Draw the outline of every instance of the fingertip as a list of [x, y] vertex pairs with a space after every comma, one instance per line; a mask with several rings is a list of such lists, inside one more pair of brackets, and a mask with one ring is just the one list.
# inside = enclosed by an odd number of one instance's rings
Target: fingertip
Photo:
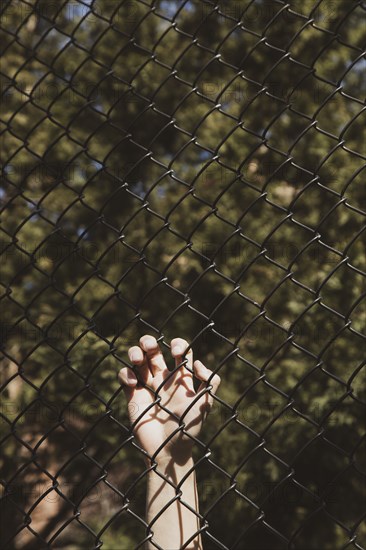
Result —
[[127, 368], [127, 375], [128, 385], [131, 386], [136, 386], [138, 382], [137, 377], [135, 373], [132, 368]]
[[135, 377], [134, 379], [129, 379], [128, 382], [128, 386], [131, 387], [135, 387], [137, 385], [138, 381]]
[[188, 342], [185, 340], [181, 338], [175, 338], [171, 340], [171, 352], [173, 356], [174, 357], [178, 357], [183, 355], [184, 354], [188, 356], [192, 353], [192, 348], [190, 348]]
[[180, 356], [183, 355], [183, 348], [179, 345], [175, 345], [175, 346], [171, 348], [171, 352], [173, 357], [175, 358]]
[[127, 367], [125, 367], [120, 370], [118, 374], [118, 379], [121, 385], [124, 386], [131, 387], [131, 388], [136, 386], [138, 382], [137, 378], [135, 374], [131, 368]]
[[131, 363], [136, 364], [140, 364], [144, 361], [144, 356], [143, 352], [140, 347], [136, 346], [132, 346], [128, 351], [128, 355], [131, 362]]
[[155, 337], [151, 335], [147, 334], [145, 334], [140, 338], [139, 342], [141, 347], [144, 351], [148, 353], [150, 352], [154, 352], [156, 353], [159, 349], [160, 351], [159, 345]]

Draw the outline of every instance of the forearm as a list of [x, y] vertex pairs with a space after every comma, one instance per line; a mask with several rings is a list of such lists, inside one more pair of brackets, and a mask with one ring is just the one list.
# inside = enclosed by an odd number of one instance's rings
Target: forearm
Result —
[[[147, 520], [154, 534], [152, 540], [165, 550], [179, 550], [192, 537], [196, 535], [192, 541], [185, 548], [189, 550], [202, 550], [201, 538], [197, 533], [199, 529], [199, 523], [198, 516], [181, 502], [185, 503], [198, 513], [198, 500], [195, 475], [194, 471], [188, 476], [180, 487], [181, 497], [173, 501], [177, 494], [175, 488], [193, 466], [193, 459], [189, 458], [184, 465], [179, 465], [170, 458], [165, 458], [158, 461], [157, 471], [166, 477], [173, 485], [166, 481], [154, 471], [149, 472], [148, 476], [147, 499]], [[146, 547], [150, 550], [157, 548], [150, 541]], [[171, 500], [172, 502], [159, 517], [157, 517], [159, 513]]]

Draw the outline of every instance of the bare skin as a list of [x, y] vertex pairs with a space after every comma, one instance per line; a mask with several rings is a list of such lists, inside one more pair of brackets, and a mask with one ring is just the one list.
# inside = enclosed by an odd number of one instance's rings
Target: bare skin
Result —
[[[193, 440], [190, 436], [197, 437], [201, 429], [203, 422], [213, 403], [213, 395], [219, 386], [220, 378], [199, 361], [193, 361], [193, 354], [186, 341], [178, 337], [171, 341], [171, 352], [178, 368], [172, 377], [156, 339], [150, 335], [145, 335], [139, 341], [140, 345], [131, 347], [128, 352], [129, 359], [134, 369], [126, 367], [119, 372], [119, 381], [123, 386], [128, 402], [128, 407], [131, 424], [138, 420], [134, 428], [134, 433], [140, 445], [148, 454], [150, 458], [146, 461], [148, 465], [157, 463], [156, 471], [152, 469], [148, 475], [147, 500], [147, 520], [154, 535], [147, 544], [148, 550], [159, 547], [168, 550], [191, 549], [202, 550], [201, 538], [199, 534], [198, 505], [197, 489], [192, 456]], [[193, 385], [193, 375], [202, 382], [196, 392]], [[161, 402], [151, 406], [155, 399], [156, 390]], [[177, 492], [175, 487], [187, 476]], [[208, 393], [205, 388], [213, 386]], [[183, 424], [186, 433], [181, 432]], [[187, 364], [181, 365], [185, 359]], [[153, 390], [143, 386], [141, 382]]]

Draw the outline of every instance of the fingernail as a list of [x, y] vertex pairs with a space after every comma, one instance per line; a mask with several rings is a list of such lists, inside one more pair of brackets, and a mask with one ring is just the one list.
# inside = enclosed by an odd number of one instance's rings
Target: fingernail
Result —
[[144, 343], [144, 347], [146, 351], [149, 351], [155, 348], [156, 346], [155, 341], [151, 340], [146, 340]]
[[172, 349], [172, 353], [175, 355], [180, 355], [184, 352], [183, 351], [182, 347], [178, 346], [176, 346]]
[[139, 354], [136, 352], [132, 352], [131, 357], [131, 361], [138, 361], [139, 359]]

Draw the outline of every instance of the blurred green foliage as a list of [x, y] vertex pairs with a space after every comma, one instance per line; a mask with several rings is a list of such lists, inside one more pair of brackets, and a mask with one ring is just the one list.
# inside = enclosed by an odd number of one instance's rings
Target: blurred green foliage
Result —
[[[360, 2], [268, 1], [189, 2], [96, 0], [92, 2], [5, 1], [1, 24], [2, 148], [3, 177], [0, 190], [5, 208], [2, 215], [2, 376], [1, 477], [3, 481], [2, 540], [14, 537], [7, 548], [83, 548], [129, 549], [144, 539], [144, 478], [128, 491], [145, 466], [129, 435], [125, 402], [115, 376], [126, 360], [127, 349], [145, 332], [162, 338], [167, 352], [170, 339], [179, 335], [192, 343], [195, 354], [220, 373], [223, 384], [201, 440], [212, 452], [197, 468], [201, 511], [209, 521], [209, 533], [230, 549], [241, 532], [248, 531], [235, 548], [269, 550], [290, 548], [320, 550], [363, 547], [366, 525], [360, 523], [365, 485], [363, 354], [365, 310], [359, 297], [364, 289], [362, 229], [364, 225], [362, 180], [365, 154], [364, 77], [364, 10]], [[205, 550], [220, 547], [204, 536]], [[203, 446], [195, 449], [197, 459], [207, 452]]]

